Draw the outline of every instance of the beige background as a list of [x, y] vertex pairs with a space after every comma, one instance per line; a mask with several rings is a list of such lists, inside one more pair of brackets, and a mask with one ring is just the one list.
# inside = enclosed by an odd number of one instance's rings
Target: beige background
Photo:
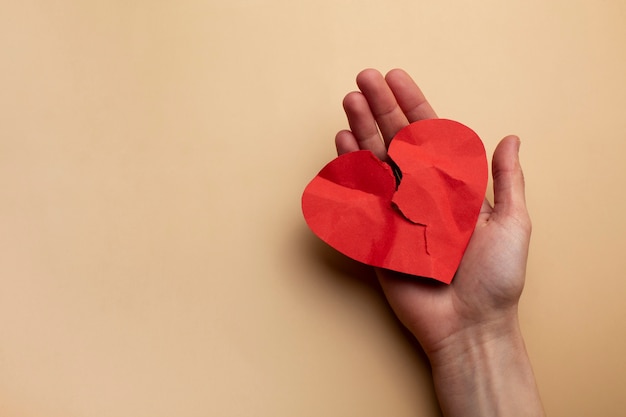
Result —
[[415, 77], [441, 116], [461, 121], [478, 131], [490, 153], [499, 139], [510, 132], [520, 135], [534, 229], [527, 284], [521, 307], [522, 324], [547, 412], [553, 416], [623, 416], [626, 408], [626, 302], [626, 198], [626, 3], [622, 1], [336, 1], [297, 2], [284, 0], [162, 1], [4, 1], [0, 13], [0, 416], [439, 416], [426, 360], [396, 322], [364, 269], [327, 249], [305, 227], [298, 202], [304, 186], [334, 154], [332, 137], [345, 124], [340, 103], [360, 69], [403, 67]]

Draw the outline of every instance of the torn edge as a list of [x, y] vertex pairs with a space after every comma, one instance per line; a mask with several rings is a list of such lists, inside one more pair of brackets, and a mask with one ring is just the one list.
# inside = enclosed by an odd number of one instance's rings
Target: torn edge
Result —
[[429, 248], [428, 247], [428, 240], [427, 235], [428, 225], [422, 223], [416, 222], [412, 220], [406, 216], [395, 202], [391, 201], [391, 208], [404, 219], [412, 224], [416, 225], [423, 226], [424, 230], [423, 232], [424, 244], [426, 254], [430, 256]]
[[396, 183], [396, 191], [397, 191], [402, 180], [402, 172], [400, 168], [395, 162], [394, 160], [387, 155], [386, 161], [381, 161], [383, 162], [390, 166], [394, 175]]

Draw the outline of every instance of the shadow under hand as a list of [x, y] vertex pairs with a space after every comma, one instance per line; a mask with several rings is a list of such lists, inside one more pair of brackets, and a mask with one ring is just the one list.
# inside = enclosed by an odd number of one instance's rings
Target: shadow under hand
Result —
[[[303, 250], [331, 272], [326, 276], [331, 277], [335, 280], [338, 278], [342, 280], [344, 284], [349, 285], [355, 281], [363, 283], [378, 293], [379, 297], [384, 301], [390, 316], [400, 332], [404, 335], [406, 339], [414, 349], [421, 361], [430, 367], [428, 359], [420, 344], [413, 334], [401, 323], [386, 300], [384, 293], [380, 284], [374, 267], [362, 263], [354, 260], [342, 254], [321, 240], [307, 228], [303, 235]], [[431, 286], [434, 288], [445, 287], [442, 283], [432, 279], [412, 276], [405, 274], [390, 271], [396, 279], [411, 281], [419, 280], [422, 285]]]
[[305, 238], [305, 250], [315, 258], [324, 266], [333, 272], [333, 275], [338, 275], [344, 278], [353, 279], [357, 279], [382, 292], [375, 272], [373, 268], [369, 266], [354, 260], [340, 253], [321, 240], [310, 231]]

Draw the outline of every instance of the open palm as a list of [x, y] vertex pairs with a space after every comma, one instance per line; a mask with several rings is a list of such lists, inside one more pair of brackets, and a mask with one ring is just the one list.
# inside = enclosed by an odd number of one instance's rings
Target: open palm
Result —
[[[523, 175], [518, 160], [519, 140], [512, 135], [503, 139], [494, 152], [492, 168], [494, 189], [494, 206], [485, 199], [475, 229], [454, 279], [450, 285], [405, 275], [382, 269], [376, 270], [380, 283], [390, 304], [400, 319], [418, 339], [429, 356], [441, 349], [454, 335], [476, 326], [490, 326], [517, 313], [517, 304], [523, 288], [531, 225], [525, 204]], [[407, 124], [424, 119], [437, 118], [436, 114], [410, 76], [401, 70], [392, 70], [384, 78], [378, 71], [369, 69], [361, 72], [357, 77], [358, 91], [350, 93], [344, 98], [344, 107], [351, 130], [342, 130], [335, 136], [338, 154], [359, 150], [370, 150], [383, 161], [387, 155], [386, 151], [392, 137]]]

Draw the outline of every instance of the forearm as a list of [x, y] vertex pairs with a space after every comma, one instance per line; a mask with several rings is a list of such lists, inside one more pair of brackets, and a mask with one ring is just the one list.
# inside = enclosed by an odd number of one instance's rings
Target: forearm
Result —
[[496, 323], [472, 327], [459, 332], [446, 341], [445, 345], [430, 354], [435, 386], [442, 410], [446, 417], [497, 416], [545, 416], [543, 410], [532, 369], [518, 324], [516, 312]]

